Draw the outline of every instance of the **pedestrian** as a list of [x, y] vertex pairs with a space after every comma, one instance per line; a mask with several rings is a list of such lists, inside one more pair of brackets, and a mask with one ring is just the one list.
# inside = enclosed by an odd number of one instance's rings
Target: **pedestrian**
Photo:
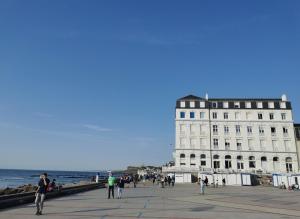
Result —
[[100, 173], [99, 172], [96, 174], [95, 181], [96, 183], [100, 183], [99, 182]]
[[154, 186], [156, 178], [157, 177], [153, 176], [153, 181], [152, 179], [153, 185]]
[[170, 188], [171, 184], [171, 177], [169, 175], [167, 179], [168, 181], [168, 185]]
[[207, 187], [208, 185], [208, 179], [206, 175], [204, 182]]
[[108, 199], [110, 199], [110, 198], [111, 193], [114, 200], [114, 189], [115, 181], [115, 177], [112, 176], [112, 173], [109, 173], [108, 182]]
[[175, 175], [173, 175], [172, 178], [172, 187], [174, 187], [175, 181]]
[[125, 181], [123, 177], [121, 177], [119, 181], [117, 187], [118, 185], [118, 199], [121, 199], [122, 197], [123, 192], [124, 188]]
[[36, 215], [42, 215], [43, 208], [44, 202], [46, 195], [47, 186], [46, 176], [43, 174], [44, 175], [40, 175], [40, 179], [38, 183], [38, 187], [35, 196], [36, 196], [35, 200], [36, 208], [37, 208]]
[[200, 194], [204, 195], [204, 181], [200, 178], [199, 177], [198, 183], [200, 186]]
[[222, 181], [223, 187], [225, 187], [226, 183], [226, 181], [224, 177]]

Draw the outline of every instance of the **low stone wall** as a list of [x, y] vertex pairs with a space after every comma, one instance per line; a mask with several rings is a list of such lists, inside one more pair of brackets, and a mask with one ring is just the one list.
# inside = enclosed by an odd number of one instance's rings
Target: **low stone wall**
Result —
[[[31, 203], [34, 203], [35, 197], [35, 192], [29, 192], [25, 193], [21, 193], [17, 194], [0, 196], [0, 210], [7, 208], [14, 207], [20, 205]], [[74, 194], [91, 190], [96, 189], [105, 188], [105, 181], [101, 181], [100, 183], [94, 183], [83, 185], [74, 186], [68, 187], [62, 187], [61, 190], [47, 193], [46, 198], [46, 199], [50, 199], [65, 196]]]

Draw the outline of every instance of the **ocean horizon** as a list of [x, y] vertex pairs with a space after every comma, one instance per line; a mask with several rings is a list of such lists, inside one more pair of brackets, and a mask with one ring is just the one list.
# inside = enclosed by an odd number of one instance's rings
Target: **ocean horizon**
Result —
[[[54, 178], [57, 184], [59, 185], [77, 183], [81, 181], [91, 181], [92, 177], [99, 173], [100, 178], [104, 178], [108, 176], [108, 170], [96, 171], [75, 171], [53, 170], [39, 170], [17, 169], [0, 169], [0, 189], [11, 188], [16, 188], [20, 186], [29, 184], [33, 185], [37, 185], [39, 180], [39, 176], [45, 172], [48, 174], [48, 178], [52, 181]], [[111, 171], [114, 172], [116, 171]]]

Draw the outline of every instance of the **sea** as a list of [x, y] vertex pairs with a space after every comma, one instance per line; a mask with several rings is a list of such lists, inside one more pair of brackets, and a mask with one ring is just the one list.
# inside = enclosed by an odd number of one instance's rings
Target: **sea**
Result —
[[81, 181], [91, 181], [92, 177], [99, 173], [100, 177], [104, 179], [108, 176], [108, 171], [97, 171], [93, 172], [93, 171], [88, 172], [78, 171], [63, 171], [41, 170], [27, 170], [5, 169], [0, 169], [0, 189], [9, 188], [16, 188], [20, 186], [29, 184], [33, 185], [37, 184], [39, 180], [39, 176], [45, 172], [48, 174], [48, 178], [52, 181], [52, 179], [56, 179], [56, 184], [59, 185], [77, 183]]

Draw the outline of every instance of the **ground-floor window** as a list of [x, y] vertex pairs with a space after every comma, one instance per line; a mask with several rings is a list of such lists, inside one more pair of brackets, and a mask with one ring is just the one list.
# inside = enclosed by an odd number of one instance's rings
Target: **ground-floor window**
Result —
[[213, 157], [214, 161], [213, 162], [213, 166], [215, 169], [219, 169], [220, 167], [219, 155], [214, 155]]
[[229, 169], [232, 168], [231, 160], [231, 156], [230, 155], [226, 155], [225, 158], [225, 169]]
[[241, 156], [237, 156], [237, 169], [244, 169], [243, 157]]
[[200, 165], [202, 166], [206, 166], [206, 155], [205, 154], [201, 154], [200, 157]]
[[255, 157], [254, 156], [250, 156], [249, 159], [249, 168], [256, 168]]
[[292, 162], [292, 158], [291, 157], [287, 157], [286, 160], [286, 171], [288, 172], [292, 172], [293, 171]]

